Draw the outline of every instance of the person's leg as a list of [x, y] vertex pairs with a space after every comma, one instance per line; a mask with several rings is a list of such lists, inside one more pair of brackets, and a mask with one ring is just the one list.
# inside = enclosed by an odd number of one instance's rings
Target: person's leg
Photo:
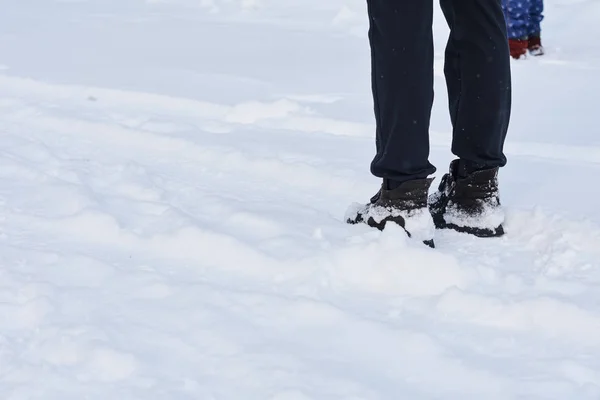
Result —
[[543, 19], [543, 15], [544, 7], [543, 0], [531, 0], [529, 6], [528, 32], [528, 37], [540, 37], [541, 31], [541, 22]]
[[526, 40], [529, 34], [529, 20], [530, 16], [531, 0], [502, 0], [502, 6], [505, 14], [507, 29], [508, 27], [507, 35], [509, 39], [522, 40]]
[[394, 1], [388, 0], [367, 0], [370, 23], [369, 36], [372, 60], [372, 85], [376, 122], [376, 146], [377, 152], [371, 164], [371, 172], [376, 176], [384, 179], [390, 190], [407, 181], [426, 178], [436, 170], [429, 162], [429, 130], [431, 109], [433, 100], [433, 42], [432, 35], [433, 3], [427, 0]]
[[500, 204], [497, 175], [498, 169], [506, 163], [503, 148], [510, 116], [511, 100], [511, 84], [509, 51], [505, 23], [500, 0], [441, 0], [441, 5], [451, 30], [446, 52], [445, 70], [450, 104], [450, 113], [453, 126], [453, 141], [452, 150], [459, 158], [451, 163], [450, 172], [442, 178], [438, 191], [430, 197], [429, 206], [436, 228], [448, 228], [482, 237], [493, 237], [503, 235], [504, 214]]
[[453, 139], [452, 150], [459, 158], [467, 170], [473, 171], [487, 168], [500, 167], [506, 165], [506, 158], [503, 151], [511, 110], [511, 79], [509, 54], [505, 21], [502, 10], [500, 0], [441, 0], [441, 5], [451, 30], [446, 52], [446, 60], [445, 71], [449, 97], [451, 118], [453, 125]]
[[542, 45], [541, 36], [541, 22], [543, 19], [543, 0], [531, 0], [529, 11], [528, 41], [528, 49], [531, 54], [535, 56], [543, 55], [545, 51]]
[[376, 122], [376, 139], [377, 153], [371, 165], [371, 170], [374, 175], [383, 179], [381, 188], [368, 204], [353, 206], [347, 212], [346, 221], [351, 224], [364, 224], [382, 230], [389, 224], [397, 225], [403, 228], [411, 238], [420, 240], [433, 248], [434, 223], [427, 204], [428, 192], [432, 179], [427, 177], [436, 170], [429, 162], [429, 127], [433, 96], [433, 2], [429, 0], [367, 0], [370, 23], [369, 35], [372, 59], [372, 84]]

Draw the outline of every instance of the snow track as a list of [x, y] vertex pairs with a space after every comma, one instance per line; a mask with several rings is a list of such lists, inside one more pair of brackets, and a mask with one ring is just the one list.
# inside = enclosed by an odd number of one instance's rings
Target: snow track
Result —
[[[523, 105], [534, 99], [556, 125], [569, 117], [551, 113], [559, 100], [544, 91], [516, 98], [515, 127], [506, 148], [511, 162], [501, 174], [503, 197], [508, 213], [506, 237], [486, 241], [451, 232], [437, 232], [435, 251], [408, 239], [399, 228], [382, 233], [344, 223], [343, 215], [349, 203], [367, 199], [378, 183], [367, 174], [373, 145], [368, 93], [363, 86], [344, 92], [335, 84], [291, 88], [273, 86], [264, 96], [264, 82], [239, 67], [240, 76], [222, 77], [228, 91], [237, 85], [249, 100], [217, 101], [211, 93], [186, 98], [176, 90], [114, 88], [57, 78], [43, 69], [34, 74], [19, 73], [19, 56], [13, 55], [0, 77], [0, 399], [254, 399], [600, 399], [600, 224], [596, 185], [589, 180], [600, 173], [600, 142], [587, 130], [535, 132], [520, 129], [531, 122]], [[186, 2], [127, 2], [104, 6], [94, 1], [60, 5], [79, 21], [105, 21], [130, 34], [131, 8], [164, 7], [152, 22], [169, 28], [187, 14], [243, 32], [245, 18], [274, 36], [299, 35], [319, 46], [314, 31], [336, 44], [341, 31], [354, 47], [366, 45], [358, 29], [359, 3], [314, 4], [336, 22], [324, 27], [319, 16], [311, 26], [307, 6], [287, 0], [297, 17], [265, 2], [200, 2], [200, 9]], [[532, 87], [553, 76], [555, 66], [596, 79], [556, 81], [560, 92], [589, 93], [599, 87], [593, 58], [563, 62], [551, 46], [548, 61], [514, 65], [517, 86], [542, 71]], [[443, 173], [449, 136], [443, 109], [435, 107], [432, 157]], [[243, 14], [225, 14], [228, 9], [258, 10], [265, 24]], [[10, 18], [33, 18], [15, 7]], [[581, 126], [591, 126], [591, 115], [578, 120]], [[286, 29], [276, 15], [295, 23]], [[552, 0], [549, 10], [567, 6]], [[142, 40], [133, 33], [122, 41]], [[136, 78], [124, 72], [114, 79]], [[99, 49], [110, 58], [110, 45]], [[177, 75], [165, 66], [165, 76]]]

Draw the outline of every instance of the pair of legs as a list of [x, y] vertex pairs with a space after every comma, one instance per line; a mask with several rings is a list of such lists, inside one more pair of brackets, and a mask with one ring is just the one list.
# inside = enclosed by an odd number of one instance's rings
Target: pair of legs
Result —
[[543, 0], [503, 0], [502, 4], [506, 19], [509, 39], [519, 39], [523, 40], [532, 37], [539, 37], [541, 32], [541, 22], [543, 19]]
[[[429, 160], [429, 128], [433, 96], [433, 66], [434, 60], [432, 26], [433, 20], [433, 0], [367, 0], [370, 23], [369, 35], [372, 59], [372, 83], [376, 122], [376, 155], [370, 167], [374, 175], [383, 179], [388, 189], [393, 189], [410, 180], [422, 179], [436, 172]], [[460, 170], [474, 171], [504, 166], [506, 162], [503, 147], [510, 117], [511, 97], [511, 78], [506, 26], [500, 0], [441, 0], [441, 6], [451, 31], [445, 52], [445, 71], [453, 133], [452, 151], [460, 160]]]

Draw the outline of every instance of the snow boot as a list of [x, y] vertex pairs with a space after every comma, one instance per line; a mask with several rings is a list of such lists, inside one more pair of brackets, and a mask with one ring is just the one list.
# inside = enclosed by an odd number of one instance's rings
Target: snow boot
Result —
[[528, 46], [528, 39], [508, 39], [509, 44], [510, 56], [514, 59], [519, 59], [527, 54]]
[[387, 223], [394, 223], [402, 227], [407, 233], [409, 237], [421, 240], [427, 245], [433, 248], [434, 244], [433, 237], [435, 228], [427, 203], [429, 189], [433, 179], [428, 178], [408, 181], [393, 189], [387, 189], [385, 181], [378, 193], [372, 198], [368, 204], [356, 204], [348, 210], [346, 217], [347, 223], [352, 224], [363, 223], [383, 231]]
[[481, 237], [498, 237], [504, 235], [504, 213], [500, 203], [497, 177], [499, 168], [484, 169], [469, 173], [465, 171], [459, 171], [459, 160], [454, 160], [450, 166], [450, 173], [443, 176], [438, 191], [429, 197], [429, 206], [436, 228], [441, 229], [451, 229]]
[[541, 37], [538, 35], [534, 35], [529, 37], [528, 42], [528, 49], [531, 55], [535, 56], [539, 56], [544, 55], [545, 52], [543, 47], [541, 43]]

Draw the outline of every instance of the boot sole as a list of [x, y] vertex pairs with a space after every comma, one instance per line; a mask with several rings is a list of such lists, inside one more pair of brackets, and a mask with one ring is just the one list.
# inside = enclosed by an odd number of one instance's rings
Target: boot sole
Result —
[[504, 236], [505, 232], [503, 226], [501, 225], [494, 229], [488, 229], [472, 227], [459, 226], [454, 224], [450, 224], [446, 223], [443, 217], [438, 216], [434, 216], [434, 223], [437, 229], [448, 229], [456, 231], [461, 233], [465, 233], [481, 238], [492, 238]]

